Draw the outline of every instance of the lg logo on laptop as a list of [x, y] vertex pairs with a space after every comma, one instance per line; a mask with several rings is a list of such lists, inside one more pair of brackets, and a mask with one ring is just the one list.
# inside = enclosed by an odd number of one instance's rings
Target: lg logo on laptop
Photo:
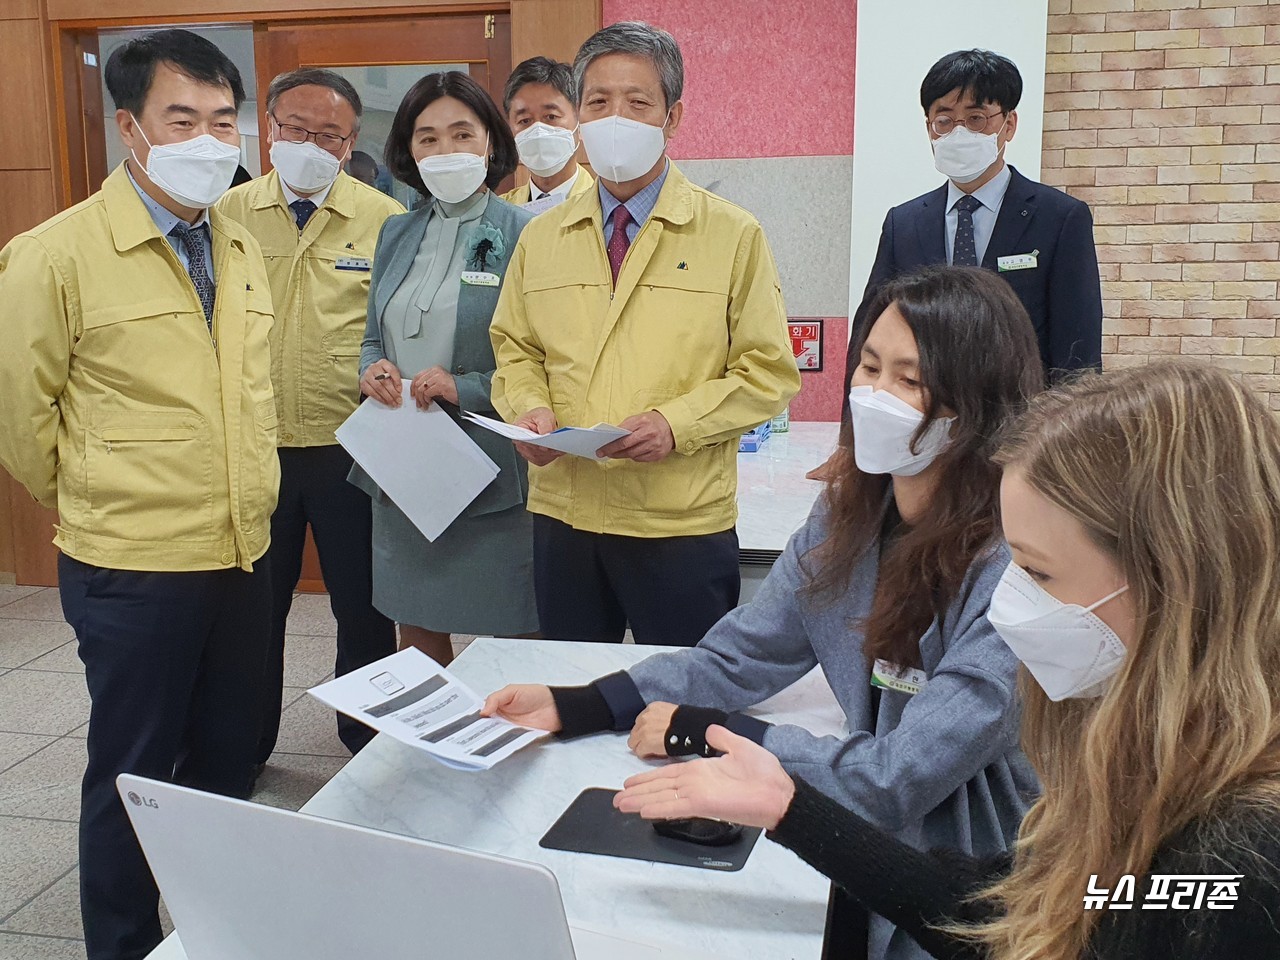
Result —
[[158, 802], [153, 799], [148, 798], [144, 798], [135, 792], [131, 791], [128, 794], [128, 798], [135, 806], [143, 806], [154, 809], [158, 809]]

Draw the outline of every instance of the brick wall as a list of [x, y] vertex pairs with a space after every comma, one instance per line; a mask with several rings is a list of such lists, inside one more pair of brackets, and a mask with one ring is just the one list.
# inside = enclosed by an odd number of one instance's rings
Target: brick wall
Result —
[[1104, 296], [1103, 365], [1109, 370], [1169, 355], [1198, 356], [1234, 371], [1269, 397], [1271, 408], [1280, 411], [1280, 355], [1278, 282], [1280, 278], [1280, 0], [1050, 0], [1042, 179], [1091, 204]]

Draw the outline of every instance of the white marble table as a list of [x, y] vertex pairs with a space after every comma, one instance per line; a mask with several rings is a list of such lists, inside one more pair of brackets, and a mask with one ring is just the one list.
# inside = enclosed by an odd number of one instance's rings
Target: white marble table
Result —
[[805, 479], [805, 473], [826, 461], [836, 446], [839, 424], [832, 422], [791, 423], [788, 433], [772, 434], [758, 452], [738, 454], [738, 501], [739, 515], [737, 527], [741, 551], [746, 554], [780, 553], [793, 533], [802, 525], [823, 485], [819, 482]]
[[[651, 766], [629, 754], [622, 734], [602, 734], [565, 742], [547, 739], [483, 774], [451, 770], [387, 736], [378, 736], [302, 808], [305, 813], [547, 865], [558, 878], [569, 920], [626, 937], [671, 944], [731, 960], [815, 960], [820, 957], [829, 883], [788, 851], [762, 836], [742, 871], [729, 873], [542, 849], [537, 842], [582, 790], [592, 786], [617, 788], [625, 778]], [[482, 696], [507, 682], [581, 683], [632, 664], [663, 648], [550, 641], [477, 639], [453, 664], [457, 673]], [[816, 671], [752, 712], [770, 719], [799, 723], [821, 734], [844, 734], [844, 717], [820, 673]], [[184, 960], [173, 936], [153, 954], [151, 960]]]

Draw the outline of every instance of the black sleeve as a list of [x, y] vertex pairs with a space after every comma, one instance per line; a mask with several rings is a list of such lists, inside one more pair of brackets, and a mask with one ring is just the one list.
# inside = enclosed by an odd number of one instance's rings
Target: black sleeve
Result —
[[608, 704], [595, 683], [584, 686], [574, 687], [549, 687], [561, 721], [561, 728], [555, 735], [562, 740], [613, 729], [614, 721]]
[[1047, 317], [1049, 354], [1047, 361], [1051, 386], [1078, 371], [1098, 371], [1101, 367], [1101, 345], [1103, 310], [1097, 254], [1094, 242], [1091, 212], [1087, 206], [1081, 203], [1072, 206], [1063, 222], [1052, 264], [1047, 295]]
[[972, 858], [956, 851], [938, 850], [925, 853], [901, 842], [797, 777], [795, 795], [784, 817], [768, 836], [790, 849], [872, 912], [880, 914], [912, 936], [926, 950], [941, 960], [983, 960], [990, 956], [983, 946], [937, 931], [938, 926], [956, 922], [976, 923], [993, 918], [992, 906], [969, 899], [1007, 873], [1012, 865], [1008, 855], [989, 859]]

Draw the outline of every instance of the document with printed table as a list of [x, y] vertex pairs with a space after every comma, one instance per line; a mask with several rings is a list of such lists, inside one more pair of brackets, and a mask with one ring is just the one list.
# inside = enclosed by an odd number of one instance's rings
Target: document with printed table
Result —
[[484, 701], [454, 675], [419, 650], [409, 648], [310, 689], [308, 693], [330, 707], [400, 741], [417, 748], [446, 765], [465, 770], [486, 770], [543, 736], [547, 732], [513, 724], [503, 719], [482, 717], [479, 713]]
[[435, 540], [498, 475], [500, 469], [437, 403], [421, 411], [409, 392], [411, 381], [401, 380], [402, 405], [394, 409], [369, 398], [335, 432], [336, 439], [387, 496], [431, 542]]
[[598, 450], [623, 437], [630, 435], [630, 431], [602, 423], [590, 428], [563, 427], [543, 436], [525, 428], [508, 424], [502, 421], [484, 417], [465, 411], [463, 417], [484, 428], [514, 441], [518, 441], [594, 460], [606, 459], [597, 455]]

